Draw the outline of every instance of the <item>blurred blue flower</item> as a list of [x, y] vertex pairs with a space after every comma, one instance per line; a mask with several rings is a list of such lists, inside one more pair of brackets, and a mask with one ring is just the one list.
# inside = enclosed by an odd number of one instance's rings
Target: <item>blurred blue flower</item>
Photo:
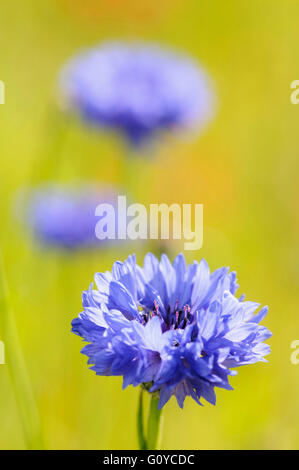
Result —
[[54, 245], [66, 249], [73, 249], [85, 247], [91, 247], [104, 242], [97, 239], [95, 233], [95, 228], [97, 220], [95, 213], [95, 209], [99, 203], [105, 203], [116, 204], [116, 195], [111, 188], [102, 189], [92, 185], [80, 185], [76, 187], [54, 184], [39, 187], [31, 192], [27, 202], [26, 221], [32, 229], [36, 237], [45, 245]]
[[81, 352], [89, 357], [88, 362], [97, 375], [123, 376], [123, 387], [142, 384], [151, 392], [159, 392], [159, 408], [163, 407], [172, 395], [176, 396], [179, 406], [183, 407], [185, 396], [190, 395], [199, 405], [201, 397], [214, 405], [216, 400], [214, 388], [232, 389], [227, 378], [237, 373], [230, 368], [266, 360], [264, 356], [270, 353], [270, 347], [262, 342], [272, 336], [267, 328], [259, 325], [269, 309], [265, 307], [255, 314], [259, 304], [238, 299], [235, 295], [237, 289], [236, 274], [227, 268], [221, 268], [211, 273], [205, 260], [186, 266], [184, 256], [178, 255], [172, 265], [166, 255], [162, 255], [160, 263], [150, 252], [145, 257], [143, 269], [136, 264], [135, 256], [130, 256], [124, 263], [115, 262], [111, 272], [95, 274], [96, 291], [92, 286], [82, 294], [84, 310], [72, 323], [72, 331], [89, 343]]
[[187, 57], [162, 49], [157, 46], [134, 43], [110, 42], [80, 54], [69, 62], [63, 69], [61, 79], [61, 85], [63, 93], [69, 106], [78, 110], [84, 118], [101, 126], [113, 128], [122, 132], [133, 145], [141, 144], [160, 130], [180, 128], [201, 128], [208, 121], [213, 110], [213, 101], [207, 77], [201, 69]]

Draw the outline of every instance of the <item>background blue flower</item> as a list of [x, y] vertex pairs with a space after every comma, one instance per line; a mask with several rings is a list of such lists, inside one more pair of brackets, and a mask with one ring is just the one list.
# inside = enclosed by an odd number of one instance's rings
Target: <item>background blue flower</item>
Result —
[[107, 243], [108, 240], [98, 240], [95, 234], [95, 227], [98, 219], [95, 215], [95, 209], [99, 203], [109, 203], [115, 205], [117, 196], [113, 190], [107, 187], [101, 188], [95, 185], [85, 185], [73, 186], [53, 184], [48, 184], [32, 190], [27, 202], [27, 222], [32, 229], [35, 235], [43, 244], [56, 246], [67, 249], [77, 249], [81, 247], [91, 247], [97, 244]]
[[206, 75], [196, 64], [186, 57], [163, 49], [157, 46], [134, 43], [109, 42], [82, 53], [70, 61], [63, 69], [61, 83], [63, 93], [70, 107], [77, 109], [84, 118], [99, 125], [113, 128], [122, 132], [133, 145], [142, 143], [158, 131], [166, 129], [195, 127], [200, 130], [209, 118], [213, 109], [212, 96]]
[[115, 262], [111, 272], [95, 274], [96, 291], [92, 286], [82, 294], [84, 310], [72, 323], [72, 331], [89, 343], [81, 351], [89, 357], [88, 362], [97, 375], [123, 375], [123, 386], [144, 384], [151, 392], [160, 392], [159, 408], [163, 407], [172, 395], [176, 396], [179, 406], [183, 407], [185, 396], [190, 395], [199, 405], [201, 397], [214, 405], [216, 400], [214, 387], [232, 389], [227, 378], [237, 373], [230, 368], [266, 360], [264, 356], [270, 352], [270, 347], [262, 342], [272, 336], [268, 329], [258, 324], [267, 314], [267, 306], [255, 314], [260, 304], [239, 299], [234, 295], [237, 289], [236, 274], [227, 268], [221, 268], [211, 273], [205, 260], [186, 266], [184, 256], [178, 255], [172, 265], [166, 255], [162, 255], [160, 262], [149, 252], [145, 257], [143, 269], [136, 264], [135, 256], [131, 256], [123, 263]]

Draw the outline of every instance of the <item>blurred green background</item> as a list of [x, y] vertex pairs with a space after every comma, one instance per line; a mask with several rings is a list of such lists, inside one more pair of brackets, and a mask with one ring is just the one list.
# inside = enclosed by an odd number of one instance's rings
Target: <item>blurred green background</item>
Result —
[[[295, 0], [229, 0], [225, 1], [195, 0], [109, 0], [11, 0], [0, 5], [0, 79], [6, 83], [6, 104], [0, 106], [0, 175], [1, 241], [11, 296], [21, 343], [41, 418], [46, 447], [53, 449], [132, 449], [137, 447], [135, 419], [139, 389], [121, 390], [121, 379], [97, 377], [87, 369], [85, 356], [80, 354], [81, 340], [70, 333], [70, 322], [81, 310], [81, 291], [89, 286], [95, 272], [109, 269], [115, 259], [124, 259], [132, 250], [132, 245], [70, 255], [39, 249], [12, 217], [12, 201], [19, 188], [43, 181], [75, 182], [84, 179], [115, 184], [122, 183], [122, 144], [114, 136], [89, 130], [76, 121], [65, 122], [56, 110], [56, 73], [66, 59], [83, 47], [112, 38], [153, 40], [182, 50], [198, 59], [212, 77], [218, 100], [217, 116], [201, 137], [191, 141], [171, 138], [161, 144], [154, 159], [131, 162], [131, 189], [140, 195], [139, 202], [195, 202], [204, 204], [204, 247], [198, 252], [186, 252], [187, 260], [205, 257], [213, 269], [225, 265], [237, 270], [241, 293], [245, 292], [247, 299], [270, 305], [270, 312], [264, 323], [273, 333], [269, 363], [240, 368], [237, 376], [231, 379], [234, 391], [217, 390], [217, 405], [200, 407], [187, 398], [183, 412], [173, 399], [166, 405], [162, 449], [293, 449], [299, 446], [299, 406], [298, 401], [299, 367], [290, 363], [290, 343], [299, 337], [298, 281], [299, 277], [298, 144], [299, 107], [290, 103], [290, 82], [299, 78], [299, 3]], [[9, 364], [0, 365], [0, 448], [5, 449], [25, 448], [25, 440], [9, 373]], [[135, 250], [139, 263], [150, 246], [138, 246]], [[146, 173], [146, 191], [140, 193], [140, 178]]]

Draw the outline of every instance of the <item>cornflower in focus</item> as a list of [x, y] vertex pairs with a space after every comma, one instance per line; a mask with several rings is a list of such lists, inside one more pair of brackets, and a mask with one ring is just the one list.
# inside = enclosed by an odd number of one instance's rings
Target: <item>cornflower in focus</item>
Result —
[[261, 361], [265, 362], [264, 356], [270, 353], [270, 347], [263, 342], [272, 335], [267, 328], [259, 324], [267, 314], [268, 308], [264, 307], [256, 314], [259, 304], [236, 297], [236, 274], [227, 268], [221, 268], [211, 273], [205, 260], [186, 266], [184, 256], [178, 255], [172, 265], [166, 255], [162, 255], [161, 262], [149, 252], [141, 269], [136, 263], [135, 256], [131, 256], [123, 263], [116, 261], [109, 272], [95, 274], [96, 291], [92, 286], [82, 294], [84, 311], [72, 322], [72, 331], [89, 343], [83, 348], [82, 353], [88, 356], [88, 363], [98, 376], [123, 376], [123, 387], [141, 385], [150, 392], [160, 395], [158, 407], [162, 408], [171, 396], [175, 396], [181, 408], [187, 395], [200, 404], [202, 398], [213, 404], [216, 402], [215, 387], [232, 390], [228, 377], [237, 373], [232, 368]]

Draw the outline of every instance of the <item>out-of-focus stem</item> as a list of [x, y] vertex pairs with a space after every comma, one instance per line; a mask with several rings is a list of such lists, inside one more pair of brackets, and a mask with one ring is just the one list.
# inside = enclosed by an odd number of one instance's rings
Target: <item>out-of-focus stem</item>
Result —
[[1, 330], [5, 347], [5, 358], [11, 377], [18, 406], [27, 446], [28, 449], [39, 449], [43, 448], [43, 442], [39, 416], [32, 389], [30, 380], [27, 371], [18, 335], [13, 311], [10, 303], [8, 290], [4, 267], [2, 257], [0, 252], [0, 322]]

